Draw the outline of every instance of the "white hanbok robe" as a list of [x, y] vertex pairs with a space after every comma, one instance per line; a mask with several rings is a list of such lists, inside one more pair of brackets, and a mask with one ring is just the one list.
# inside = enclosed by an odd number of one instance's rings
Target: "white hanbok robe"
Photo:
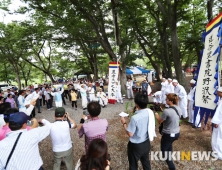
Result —
[[217, 128], [213, 128], [212, 139], [211, 143], [212, 147], [212, 150], [217, 152], [217, 155], [220, 160], [222, 160], [222, 100], [221, 100], [216, 104], [218, 105], [216, 111], [212, 120], [211, 121], [212, 123], [217, 124], [218, 124], [218, 127]]
[[97, 95], [98, 98], [99, 96], [99, 104], [103, 106], [106, 105], [107, 105], [108, 101], [108, 100], [105, 93], [103, 92], [98, 92]]
[[116, 87], [116, 98], [118, 103], [120, 99], [121, 103], [123, 103], [121, 91], [121, 86], [119, 83]]
[[82, 99], [82, 107], [85, 108], [87, 107], [87, 96], [86, 89], [85, 88], [81, 88], [80, 91]]
[[[29, 116], [30, 116], [34, 107], [35, 106], [31, 105], [27, 108], [26, 108], [25, 104], [26, 106], [24, 96], [21, 96], [21, 94], [18, 98], [18, 102], [19, 112], [23, 112]], [[29, 103], [30, 105], [30, 102]]]
[[178, 95], [179, 97], [179, 101], [178, 105], [180, 108], [182, 112], [183, 118], [186, 118], [187, 116], [187, 94], [183, 86], [178, 83], [179, 84], [175, 87], [174, 88], [174, 93]]
[[58, 92], [51, 92], [51, 95], [54, 96], [55, 96], [55, 104], [57, 108], [60, 107], [62, 107], [62, 93], [64, 92], [64, 88], [62, 88], [62, 90]]
[[162, 103], [162, 91], [158, 91], [155, 93], [154, 94], [155, 97], [153, 97], [154, 103]]
[[161, 83], [162, 87], [161, 86], [162, 97], [161, 97], [163, 105], [164, 104], [166, 104], [166, 97], [165, 93], [167, 86], [168, 82], [166, 81]]
[[174, 87], [171, 81], [171, 83], [168, 82], [166, 86], [165, 95], [167, 95], [171, 93], [174, 93]]
[[[193, 99], [196, 87], [191, 87], [190, 92], [187, 96], [187, 98], [189, 101], [189, 111], [188, 109], [189, 113], [189, 118], [188, 122], [191, 123], [193, 123], [194, 119], [194, 112], [193, 107], [194, 101]], [[200, 127], [201, 127], [201, 123], [200, 125], [199, 122], [200, 122], [200, 115], [198, 110], [198, 113], [196, 117], [195, 125], [197, 128], [197, 126]], [[199, 125], [199, 126], [197, 125], [199, 124]]]
[[127, 88], [127, 94], [128, 98], [134, 98], [133, 89], [132, 90], [133, 82], [131, 81], [129, 82], [128, 80], [126, 84]]
[[93, 87], [88, 87], [89, 96], [90, 102], [93, 101], [95, 101], [95, 92]]

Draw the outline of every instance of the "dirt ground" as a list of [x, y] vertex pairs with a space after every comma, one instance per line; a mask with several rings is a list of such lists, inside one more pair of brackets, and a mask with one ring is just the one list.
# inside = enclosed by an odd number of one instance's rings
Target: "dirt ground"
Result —
[[[109, 129], [106, 135], [108, 147], [108, 151], [111, 157], [111, 166], [113, 170], [128, 170], [129, 168], [128, 160], [127, 155], [127, 146], [129, 139], [120, 121], [120, 118], [118, 114], [122, 111], [126, 112], [126, 105], [128, 102], [128, 110], [132, 111], [134, 103], [133, 100], [124, 99], [124, 104], [107, 105], [109, 106], [103, 110], [99, 118], [107, 118], [109, 125]], [[202, 128], [196, 129], [192, 128], [192, 125], [183, 120], [183, 121], [180, 127], [180, 135], [179, 139], [173, 143], [173, 151], [185, 151], [186, 153], [189, 151], [211, 151], [211, 126], [210, 122], [204, 130], [202, 124]], [[174, 161], [177, 170], [183, 170], [218, 170], [222, 169], [222, 160], [212, 161], [213, 160], [205, 161], [189, 161], [185, 160], [183, 161]], [[50, 137], [48, 137], [39, 144], [40, 154], [44, 162], [43, 167], [46, 170], [51, 170], [53, 166], [53, 159], [52, 146]], [[84, 144], [84, 138], [79, 139], [77, 134], [77, 130], [72, 130], [71, 136], [73, 143], [73, 150], [74, 156], [73, 160], [75, 165], [81, 156], [85, 153]], [[78, 125], [83, 111], [79, 108], [77, 112], [71, 110], [71, 108], [68, 103], [68, 105], [64, 106], [71, 115], [74, 121], [76, 121]], [[158, 131], [158, 123], [156, 127], [157, 138], [151, 142], [151, 151], [160, 151], [160, 146], [161, 136]], [[165, 161], [151, 161], [151, 168], [154, 170], [167, 170], [168, 167]], [[53, 122], [54, 111], [47, 111], [45, 107], [45, 111], [41, 114], [37, 114], [37, 119], [44, 118]], [[151, 86], [153, 92], [160, 90], [161, 87], [160, 82], [154, 82], [154, 86]], [[192, 78], [192, 75], [187, 75], [186, 80], [188, 86], [189, 86], [189, 82]], [[139, 170], [142, 170], [142, 166], [139, 160]], [[63, 165], [60, 169], [64, 170], [67, 168]], [[81, 105], [81, 101], [82, 100], [78, 101], [78, 105]], [[126, 118], [127, 124], [130, 119]], [[140, 77], [141, 80], [144, 77]]]
[[[196, 129], [197, 128], [192, 128], [192, 124], [187, 123], [184, 119], [180, 127], [180, 135], [179, 139], [173, 143], [173, 151], [184, 151], [188, 154], [188, 151], [211, 151], [211, 145], [212, 127], [210, 122], [211, 118], [210, 117], [206, 126], [204, 124], [204, 118], [201, 123], [203, 127]], [[128, 137], [125, 132], [123, 128], [121, 128], [116, 132], [108, 132], [107, 135], [112, 135], [112, 141], [107, 141], [109, 144], [109, 151], [112, 156], [112, 167], [117, 170], [127, 170], [128, 168], [127, 149]], [[189, 161], [185, 160], [183, 161], [174, 161], [176, 169], [183, 170], [187, 170], [191, 169], [196, 170], [222, 170], [222, 160], [212, 161], [213, 160], [207, 161]], [[160, 151], [161, 136], [158, 131], [159, 126], [157, 123], [156, 128], [157, 137], [151, 144], [151, 151]], [[167, 164], [163, 161], [151, 161], [151, 168], [157, 170], [167, 170], [168, 168]], [[152, 92], [160, 91], [161, 87], [161, 82], [154, 82], [154, 85], [152, 87]], [[116, 126], [120, 123], [118, 119], [114, 119], [109, 121], [109, 125]], [[185, 79], [188, 87], [190, 87], [189, 81], [193, 78], [192, 75], [186, 75]], [[139, 169], [143, 170], [142, 169], [142, 165], [139, 161]]]

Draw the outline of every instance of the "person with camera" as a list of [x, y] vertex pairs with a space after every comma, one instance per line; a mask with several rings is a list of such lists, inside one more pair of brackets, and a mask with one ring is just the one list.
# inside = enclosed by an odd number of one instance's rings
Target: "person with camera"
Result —
[[143, 94], [137, 94], [134, 99], [135, 103], [135, 104], [138, 109], [135, 113], [135, 115], [131, 117], [128, 127], [124, 117], [121, 118], [121, 121], [126, 132], [129, 137], [129, 142], [127, 147], [128, 151], [129, 169], [130, 170], [137, 170], [138, 168], [138, 161], [140, 160], [142, 164], [144, 170], [149, 170], [151, 169], [149, 157], [150, 148], [149, 131], [148, 133], [149, 127], [149, 118], [151, 121], [151, 117], [147, 111], [148, 96]]
[[101, 111], [101, 107], [99, 103], [97, 102], [90, 102], [89, 104], [88, 102], [87, 109], [89, 113], [90, 119], [91, 120], [87, 123], [85, 123], [85, 119], [86, 115], [83, 115], [81, 121], [80, 119], [80, 124], [78, 128], [78, 132], [80, 139], [85, 133], [85, 150], [87, 154], [88, 147], [90, 142], [94, 139], [95, 139], [99, 138], [104, 140], [105, 142], [106, 140], [106, 131], [108, 131], [108, 121], [105, 119], [101, 119], [98, 117]]
[[[0, 129], [0, 141], [4, 139], [7, 133], [11, 132], [11, 129], [9, 127], [9, 120], [10, 116], [14, 114], [15, 113], [19, 112], [18, 109], [14, 108], [8, 108], [8, 110], [7, 108], [3, 114], [4, 114], [4, 120], [6, 124], [7, 125], [5, 125], [1, 128]], [[38, 126], [37, 121], [38, 120], [34, 118], [30, 121], [33, 122], [32, 126], [27, 126], [26, 130], [27, 128], [27, 132], [28, 131], [37, 127]]]
[[[161, 143], [161, 150], [164, 158], [166, 158], [167, 157], [166, 162], [167, 163], [170, 170], [174, 170], [175, 168], [175, 166], [172, 160], [169, 159], [169, 154], [171, 154], [173, 149], [172, 144], [175, 140], [178, 140], [180, 134], [180, 130], [179, 123], [182, 113], [181, 109], [177, 106], [179, 99], [179, 98], [176, 94], [172, 93], [170, 93], [169, 95], [168, 93], [166, 100], [166, 104], [169, 105], [169, 108], [168, 108], [163, 111], [161, 107], [161, 111], [163, 112], [161, 116], [156, 112], [155, 114], [156, 118], [159, 123], [164, 123], [160, 126], [162, 127], [163, 124], [163, 128], [161, 129], [160, 127], [160, 133], [162, 134]], [[166, 157], [165, 153], [167, 153], [167, 155]]]
[[108, 152], [108, 148], [107, 144], [104, 140], [100, 139], [95, 139], [90, 142], [89, 147], [87, 154], [82, 156], [80, 160], [79, 160], [75, 169], [76, 170], [91, 170], [96, 169], [107, 170], [111, 170], [110, 163], [110, 158]]
[[[72, 128], [73, 129], [77, 127], [76, 123], [71, 119], [67, 111], [66, 113], [65, 110], [63, 107], [58, 107], [55, 111], [55, 122], [51, 124], [50, 136], [51, 136], [53, 148], [54, 162], [53, 170], [60, 170], [61, 163], [63, 156], [67, 169], [68, 170], [73, 170], [73, 150], [72, 143], [70, 135], [70, 130], [68, 129]], [[44, 124], [44, 121], [43, 123], [41, 119], [39, 122]], [[67, 117], [67, 121], [63, 120]]]
[[45, 125], [44, 127], [40, 127], [27, 131], [27, 123], [31, 118], [32, 117], [28, 116], [23, 112], [18, 112], [11, 115], [10, 114], [9, 121], [9, 127], [11, 130], [1, 142], [0, 140], [0, 169], [15, 170], [42, 170], [44, 169], [40, 166], [44, 165], [39, 152], [39, 148], [38, 144], [49, 135], [50, 130], [51, 126], [50, 122], [44, 119], [42, 121]]

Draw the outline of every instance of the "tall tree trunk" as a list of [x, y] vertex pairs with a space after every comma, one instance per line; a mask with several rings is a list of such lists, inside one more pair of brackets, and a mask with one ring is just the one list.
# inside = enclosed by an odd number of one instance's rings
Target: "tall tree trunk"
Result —
[[98, 69], [97, 64], [94, 64], [94, 79], [93, 77], [94, 81], [98, 81]]
[[46, 73], [49, 77], [52, 83], [54, 83], [55, 82], [53, 77], [52, 74], [48, 73]]
[[208, 19], [209, 24], [213, 19], [213, 8], [214, 0], [208, 0], [207, 5]]
[[165, 60], [167, 71], [166, 73], [169, 78], [172, 78], [172, 73], [171, 64], [169, 56], [169, 53], [167, 41], [168, 40], [166, 30], [166, 26], [163, 31], [163, 41], [165, 56]]
[[174, 4], [172, 6], [171, 1], [172, 0], [167, 0], [168, 12], [169, 13], [167, 13], [165, 8], [161, 2], [159, 1], [157, 1], [158, 6], [160, 10], [167, 19], [169, 25], [171, 30], [172, 49], [173, 58], [175, 71], [176, 71], [176, 75], [177, 79], [181, 85], [182, 84], [186, 89], [186, 85], [185, 80], [182, 73], [182, 68], [180, 60], [179, 51], [179, 47], [177, 31], [177, 5], [178, 1], [176, 0], [174, 0]]
[[21, 90], [21, 84], [19, 72], [17, 64], [14, 64], [13, 66], [15, 70], [17, 79], [18, 86], [18, 90]]
[[185, 87], [186, 87], [185, 79], [184, 78], [182, 72], [182, 68], [180, 60], [179, 52], [179, 48], [177, 32], [176, 22], [172, 16], [171, 34], [172, 44], [172, 49], [174, 64], [175, 69], [176, 73], [177, 80]]
[[28, 80], [25, 79], [25, 85], [27, 88], [28, 84]]

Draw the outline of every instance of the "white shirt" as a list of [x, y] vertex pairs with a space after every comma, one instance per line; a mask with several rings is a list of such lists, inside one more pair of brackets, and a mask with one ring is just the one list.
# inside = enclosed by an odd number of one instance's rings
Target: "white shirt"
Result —
[[179, 96], [179, 99], [183, 99], [187, 97], [187, 95], [186, 91], [183, 86], [178, 83], [179, 84], [175, 87], [174, 88], [174, 93]]
[[2, 114], [0, 114], [0, 127], [1, 129], [3, 125], [4, 126], [6, 124], [4, 120], [4, 115]]
[[172, 85], [172, 81], [171, 83], [167, 83], [165, 91], [165, 95], [166, 94], [174, 93], [174, 86]]
[[100, 80], [100, 86], [103, 86], [103, 80]]
[[133, 82], [131, 81], [129, 82], [128, 80], [126, 84], [127, 88], [128, 89], [129, 89], [133, 86]]
[[77, 89], [79, 85], [80, 84], [75, 83], [74, 85], [74, 89], [77, 90]]
[[[50, 137], [51, 136], [53, 148], [53, 152], [63, 152], [68, 150], [72, 147], [72, 143], [70, 135], [69, 125], [67, 121], [57, 121], [53, 123], [51, 123]], [[74, 126], [74, 124], [70, 122], [71, 124], [71, 128], [75, 127]], [[43, 121], [42, 123], [44, 123]]]
[[39, 92], [39, 95], [40, 93], [39, 99], [42, 99], [42, 95], [43, 93], [41, 89]]
[[44, 95], [45, 95], [47, 100], [51, 99], [50, 98], [50, 97], [47, 91], [44, 91]]
[[7, 134], [5, 138], [1, 141], [0, 142], [0, 169], [2, 170], [4, 166], [5, 166], [9, 155], [17, 138], [19, 133], [22, 132], [12, 156], [8, 164], [7, 169], [8, 170], [38, 170], [43, 164], [43, 162], [39, 153], [39, 150], [38, 143], [44, 139], [48, 136], [50, 131], [51, 125], [47, 120], [43, 119], [45, 126], [36, 128], [29, 131], [26, 130], [28, 129], [24, 129], [16, 131], [12, 131]]
[[[89, 94], [94, 94], [94, 88], [92, 87], [88, 87]], [[90, 92], [90, 90], [91, 90], [91, 91]]]

